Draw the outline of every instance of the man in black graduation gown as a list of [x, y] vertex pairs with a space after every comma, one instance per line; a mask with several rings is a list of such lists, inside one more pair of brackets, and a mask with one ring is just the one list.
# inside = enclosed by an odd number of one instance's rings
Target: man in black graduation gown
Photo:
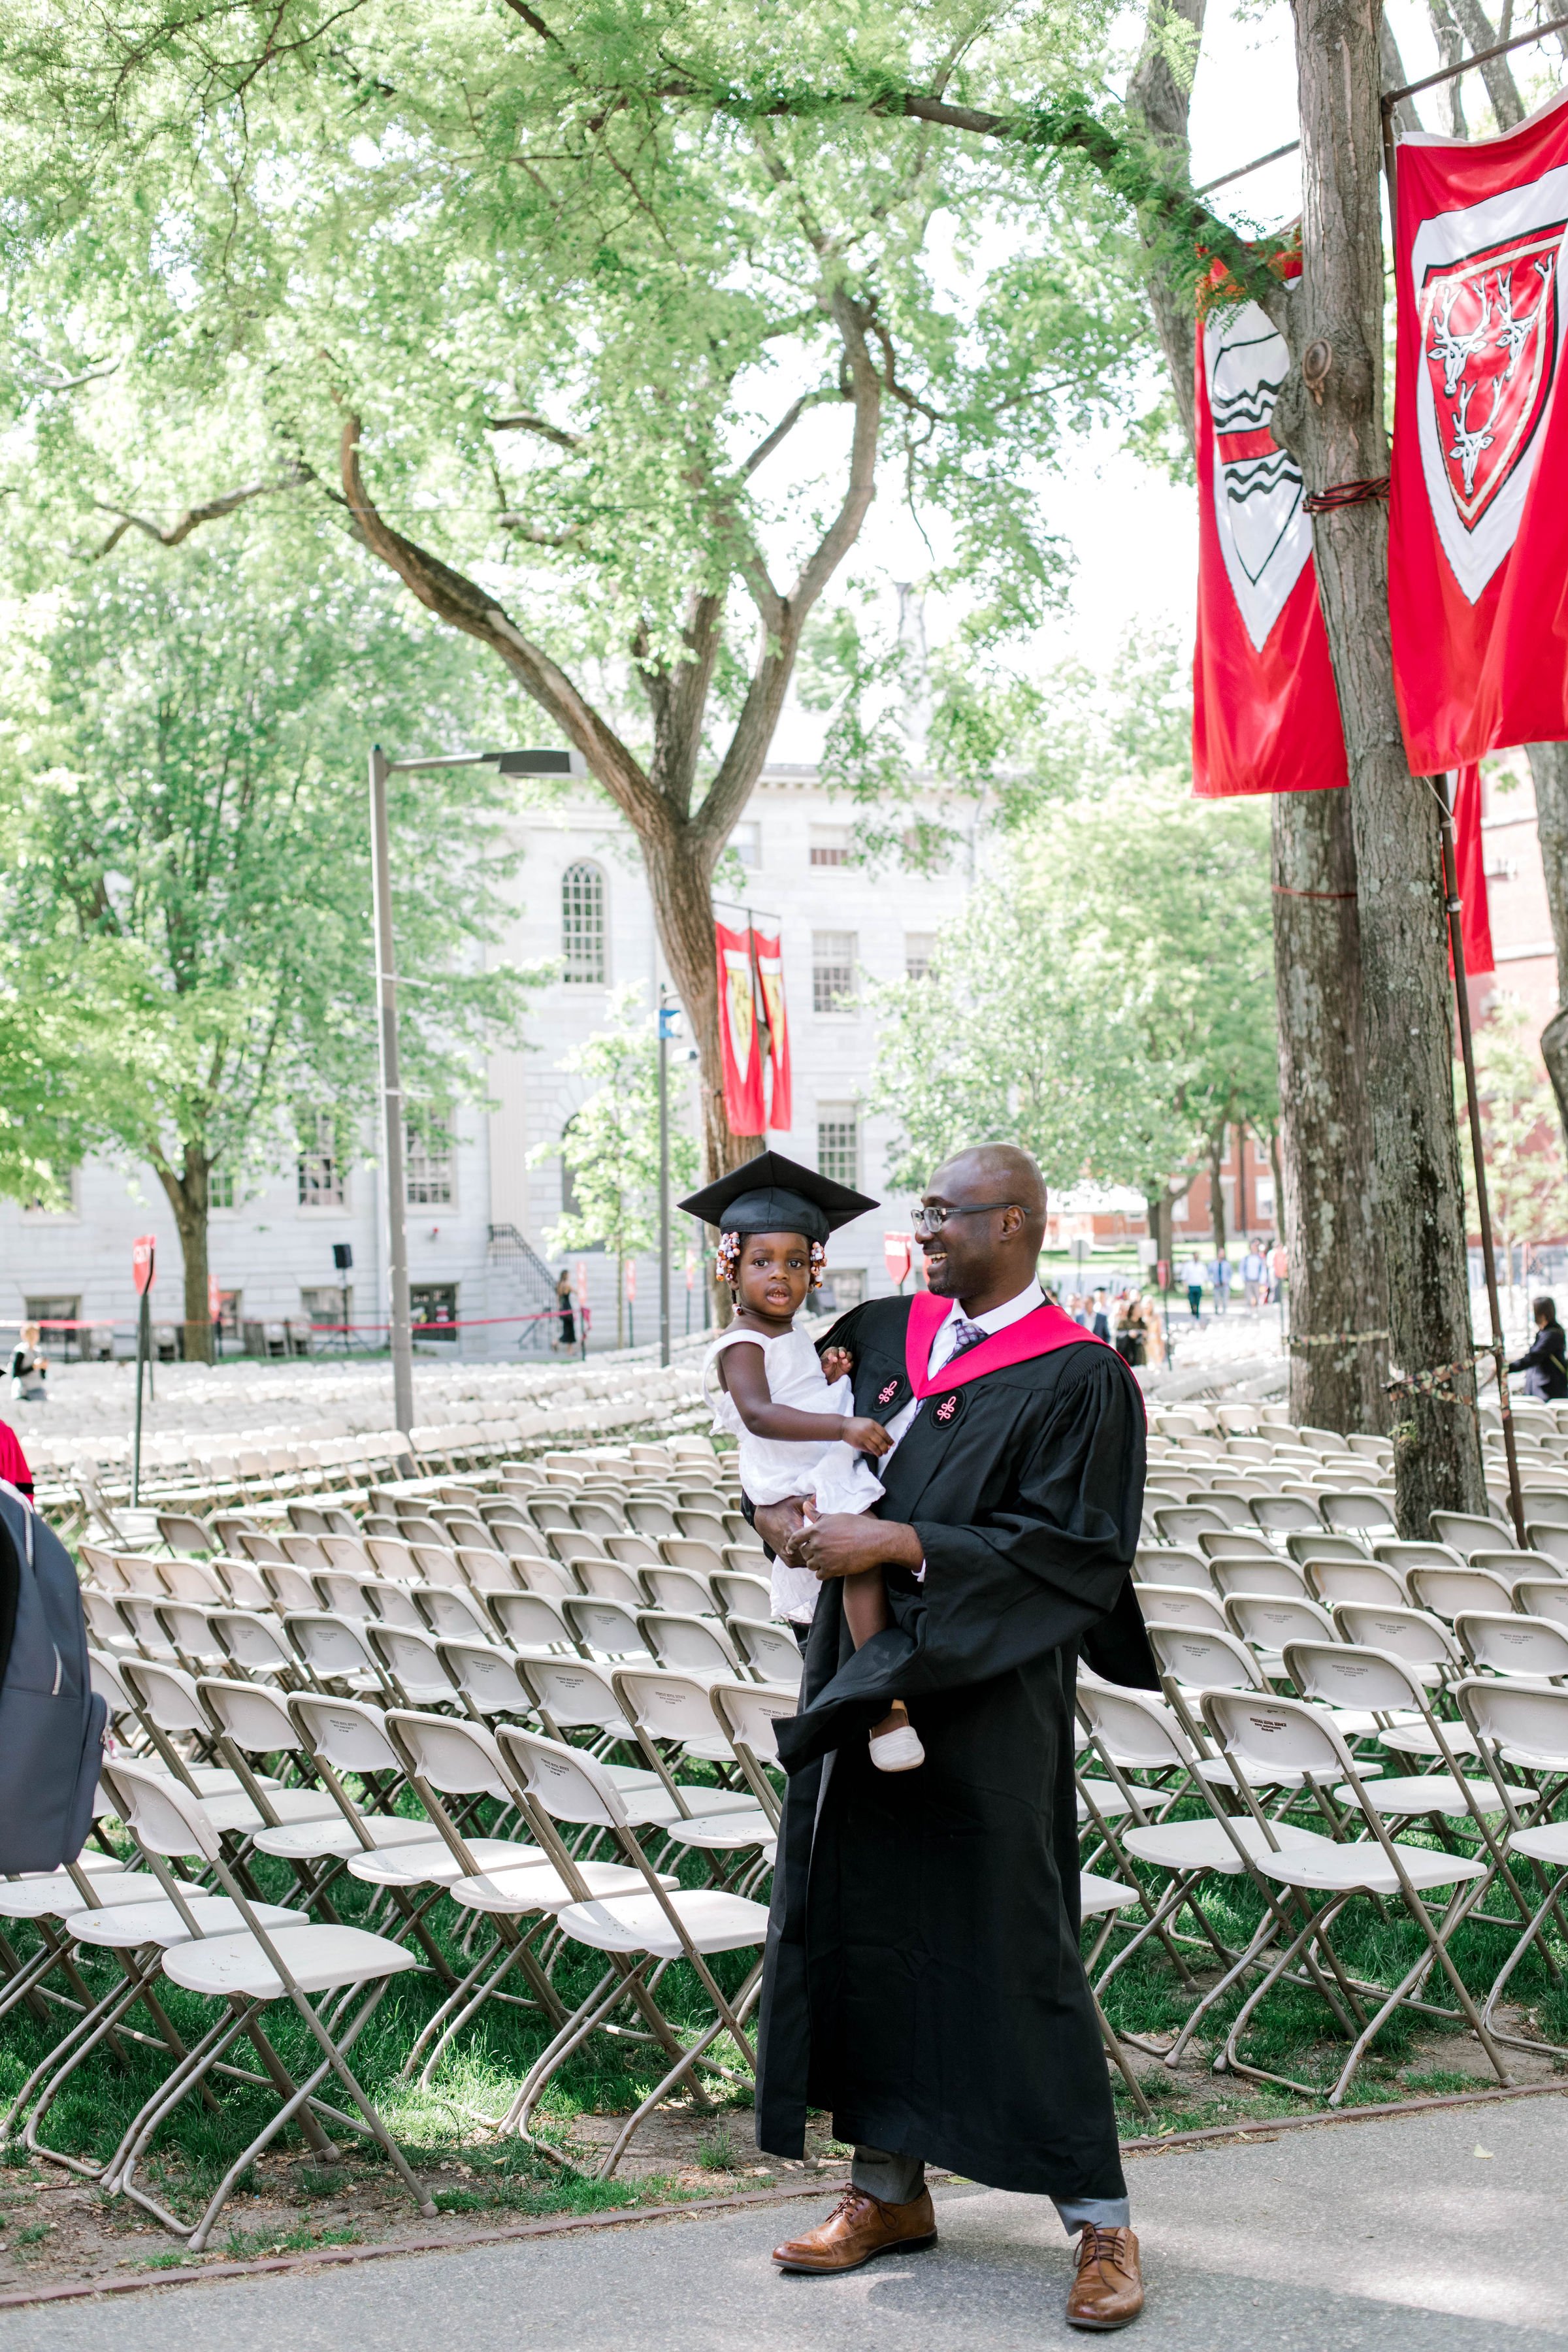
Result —
[[[855, 2145], [850, 2189], [826, 2222], [776, 2250], [783, 2269], [847, 2271], [881, 2252], [935, 2242], [927, 2160], [997, 2188], [1049, 2195], [1079, 2246], [1067, 2317], [1092, 2330], [1125, 2326], [1143, 2302], [1102, 2043], [1079, 1950], [1079, 1851], [1073, 1764], [1074, 1685], [1078, 1654], [1109, 1679], [1159, 1687], [1129, 1580], [1140, 1525], [1145, 1455], [1142, 1401], [1125, 1364], [1044, 1300], [1036, 1277], [1047, 1200], [1037, 1163], [1010, 1146], [962, 1153], [935, 1173], [916, 1220], [931, 1295], [868, 1302], [840, 1319], [822, 1344], [852, 1354], [856, 1412], [880, 1419], [899, 1443], [877, 1466], [886, 1490], [876, 1515], [824, 1517], [808, 1529], [794, 1502], [755, 1510], [758, 1532], [823, 1580], [807, 1646], [800, 1715], [778, 1730], [788, 1784], [773, 1895], [759, 2036], [758, 2144], [777, 2156], [800, 2156], [807, 2106], [830, 2109], [836, 2136]], [[876, 1564], [884, 1567], [894, 1623], [856, 1653], [846, 1630], [838, 1579]], [[895, 1697], [905, 1700], [926, 1750], [923, 1768], [894, 1776], [870, 1767], [866, 1733]]]

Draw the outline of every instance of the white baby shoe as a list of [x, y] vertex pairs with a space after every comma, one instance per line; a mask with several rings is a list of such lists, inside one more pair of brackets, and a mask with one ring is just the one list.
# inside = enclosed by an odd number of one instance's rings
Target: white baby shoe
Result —
[[924, 1748], [913, 1726], [906, 1721], [889, 1731], [870, 1737], [868, 1744], [870, 1759], [876, 1769], [885, 1772], [902, 1772], [916, 1769], [925, 1761]]

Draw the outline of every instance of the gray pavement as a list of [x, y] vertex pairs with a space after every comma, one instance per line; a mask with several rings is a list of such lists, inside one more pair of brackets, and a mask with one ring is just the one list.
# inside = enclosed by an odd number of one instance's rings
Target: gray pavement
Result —
[[[1061, 2320], [1068, 2248], [1053, 2213], [1038, 2200], [958, 2186], [939, 2195], [941, 2245], [930, 2252], [886, 2258], [842, 2280], [778, 2277], [766, 2261], [771, 2245], [814, 2211], [808, 2203], [435, 2255], [0, 2314], [0, 2352], [1037, 2352], [1086, 2341]], [[1568, 2102], [1551, 2098], [1284, 2135], [1275, 2141], [1140, 2159], [1129, 2170], [1151, 2295], [1129, 2343], [1170, 2352], [1524, 2352], [1568, 2342]]]

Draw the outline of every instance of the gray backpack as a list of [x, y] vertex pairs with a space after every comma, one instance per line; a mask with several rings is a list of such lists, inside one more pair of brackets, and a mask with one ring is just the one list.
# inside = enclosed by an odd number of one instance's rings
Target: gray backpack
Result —
[[12, 1486], [0, 1480], [0, 1874], [50, 1871], [78, 1858], [90, 1827], [106, 1719], [106, 1702], [91, 1689], [83, 1612], [76, 1570], [61, 1540]]

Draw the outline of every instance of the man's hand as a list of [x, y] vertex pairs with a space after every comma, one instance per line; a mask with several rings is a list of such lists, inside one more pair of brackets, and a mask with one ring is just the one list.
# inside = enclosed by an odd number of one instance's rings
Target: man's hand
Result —
[[879, 1519], [868, 1514], [829, 1514], [806, 1524], [789, 1556], [793, 1563], [806, 1566], [822, 1580], [848, 1576], [885, 1565], [901, 1565], [919, 1570], [924, 1551], [916, 1529], [909, 1525]]
[[801, 1562], [795, 1547], [805, 1525], [805, 1512], [800, 1498], [790, 1497], [780, 1503], [755, 1507], [752, 1517], [755, 1531], [785, 1563], [799, 1566]]

